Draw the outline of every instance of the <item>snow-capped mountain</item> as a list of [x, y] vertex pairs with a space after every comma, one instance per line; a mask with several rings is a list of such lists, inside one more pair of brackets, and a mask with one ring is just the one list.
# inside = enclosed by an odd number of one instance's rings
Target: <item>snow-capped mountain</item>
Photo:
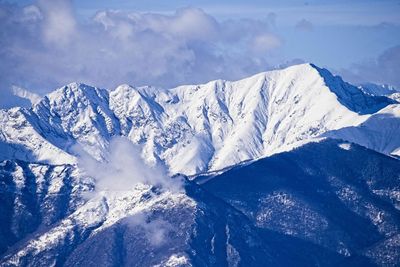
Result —
[[[32, 108], [17, 107], [0, 111], [0, 266], [396, 266], [400, 260], [400, 166], [398, 158], [400, 154], [400, 105], [395, 97], [371, 93], [349, 84], [325, 70], [311, 64], [303, 64], [280, 70], [266, 72], [238, 81], [214, 81], [200, 85], [187, 85], [169, 89], [122, 85], [111, 91], [73, 82], [39, 99], [25, 90], [17, 92], [33, 101]], [[139, 154], [150, 166], [138, 164]]]
[[[397, 101], [385, 97], [367, 94], [330, 73], [311, 64], [302, 64], [282, 70], [266, 72], [235, 82], [219, 80], [200, 85], [189, 85], [168, 89], [122, 85], [111, 91], [74, 83], [63, 87], [47, 95], [30, 109], [17, 108], [1, 111], [1, 146], [5, 152], [0, 155], [5, 159], [15, 159], [56, 164], [74, 164], [76, 160], [74, 149], [77, 145], [97, 159], [103, 159], [110, 137], [122, 135], [143, 146], [143, 153], [148, 161], [163, 161], [169, 168], [170, 172], [191, 175], [202, 172], [219, 170], [246, 161], [255, 159], [291, 149], [320, 136], [332, 136], [331, 131], [352, 127], [363, 130], [362, 124], [381, 118], [393, 118], [397, 122], [400, 115]], [[352, 134], [337, 134], [342, 138], [361, 144], [383, 153], [396, 155], [400, 146], [400, 140], [396, 132], [398, 124], [383, 136], [380, 132], [388, 129], [374, 125], [372, 131], [376, 131], [374, 143], [361, 138], [352, 138]], [[382, 145], [388, 140], [390, 144]]]

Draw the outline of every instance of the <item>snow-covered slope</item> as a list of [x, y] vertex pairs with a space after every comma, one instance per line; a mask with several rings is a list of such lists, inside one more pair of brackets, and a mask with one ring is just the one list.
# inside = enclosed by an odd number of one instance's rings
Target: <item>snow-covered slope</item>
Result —
[[21, 108], [13, 108], [8, 110], [0, 110], [0, 147], [1, 151], [0, 156], [0, 160], [9, 159], [18, 159], [31, 162], [40, 162], [58, 164], [67, 163], [74, 163], [76, 159], [72, 156], [64, 151], [62, 144], [64, 143], [65, 135], [62, 131], [58, 132], [50, 126], [44, 126], [39, 118], [32, 111]]
[[389, 155], [400, 157], [400, 146], [399, 148], [400, 140], [400, 104], [394, 104], [386, 107], [376, 113], [367, 120], [358, 126], [347, 127], [325, 133], [325, 136], [333, 138], [337, 138], [353, 142]]
[[94, 194], [88, 194], [94, 187], [93, 180], [84, 177], [72, 166], [54, 166], [16, 161], [5, 161], [0, 164], [1, 189], [0, 244], [1, 266], [221, 266], [381, 266], [393, 266], [399, 261], [400, 215], [399, 182], [400, 165], [397, 160], [353, 144], [328, 140], [317, 143], [311, 143], [290, 152], [275, 155], [246, 166], [236, 168], [199, 185], [192, 181], [186, 181], [185, 191], [170, 191], [150, 185], [138, 184], [118, 192], [98, 191]]
[[[202, 172], [218, 170], [245, 161], [255, 159], [291, 149], [330, 131], [350, 127], [356, 127], [375, 116], [381, 116], [377, 112], [390, 104], [399, 105], [394, 100], [384, 97], [370, 95], [334, 76], [327, 71], [310, 64], [302, 64], [281, 70], [266, 72], [238, 81], [232, 82], [219, 80], [200, 85], [188, 85], [170, 89], [162, 89], [151, 87], [136, 88], [123, 84], [111, 92], [85, 85], [74, 83], [61, 88], [47, 95], [29, 110], [21, 109], [3, 110], [0, 115], [2, 123], [0, 135], [2, 146], [7, 147], [7, 152], [2, 153], [3, 158], [7, 158], [56, 163], [72, 164], [76, 162], [73, 155], [77, 145], [97, 159], [103, 159], [110, 138], [120, 135], [127, 136], [132, 142], [142, 144], [143, 153], [148, 161], [163, 161], [169, 168], [171, 173], [182, 173], [190, 175]], [[370, 144], [370, 148], [387, 154], [394, 153], [400, 146], [398, 139], [394, 139], [391, 145], [384, 148], [380, 145]], [[391, 136], [377, 137], [379, 143], [384, 141]], [[30, 153], [18, 153], [19, 146]], [[350, 140], [357, 143], [356, 137]]]
[[388, 97], [400, 103], [400, 93], [394, 93], [388, 96]]

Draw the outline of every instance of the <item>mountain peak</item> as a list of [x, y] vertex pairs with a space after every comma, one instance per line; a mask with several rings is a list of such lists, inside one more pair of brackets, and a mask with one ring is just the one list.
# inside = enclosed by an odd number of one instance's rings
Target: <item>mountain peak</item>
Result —
[[83, 83], [73, 82], [60, 88], [49, 94], [50, 95], [55, 94], [53, 95], [60, 94], [69, 96], [74, 95], [87, 95], [97, 90], [102, 90], [97, 88]]
[[106, 89], [102, 89], [81, 83], [73, 82], [54, 91], [46, 95], [43, 101], [49, 101], [53, 106], [57, 106], [62, 109], [63, 108], [72, 108], [76, 106], [85, 105], [85, 106], [93, 104], [100, 103], [104, 101], [108, 102], [108, 92]]
[[320, 68], [313, 64], [309, 65], [316, 70], [324, 81], [325, 85], [336, 95], [339, 102], [346, 107], [351, 110], [361, 115], [370, 114], [374, 113], [387, 106], [397, 102], [387, 97], [381, 96], [376, 96], [367, 94], [358, 88], [346, 82], [339, 76], [335, 76], [328, 70], [324, 68]]

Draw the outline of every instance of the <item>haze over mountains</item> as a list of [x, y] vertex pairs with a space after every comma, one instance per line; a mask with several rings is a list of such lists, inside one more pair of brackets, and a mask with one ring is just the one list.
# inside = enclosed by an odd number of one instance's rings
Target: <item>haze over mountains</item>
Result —
[[73, 82], [41, 98], [17, 88], [18, 95], [34, 100], [31, 109], [17, 107], [0, 111], [0, 188], [1, 192], [0, 243], [1, 265], [8, 266], [76, 265], [127, 266], [286, 266], [301, 265], [395, 266], [399, 262], [400, 188], [400, 106], [396, 92], [390, 88], [367, 85], [356, 87], [312, 64], [300, 64], [281, 70], [266, 72], [235, 82], [219, 80], [199, 85], [185, 85], [170, 89], [122, 85], [111, 91]]

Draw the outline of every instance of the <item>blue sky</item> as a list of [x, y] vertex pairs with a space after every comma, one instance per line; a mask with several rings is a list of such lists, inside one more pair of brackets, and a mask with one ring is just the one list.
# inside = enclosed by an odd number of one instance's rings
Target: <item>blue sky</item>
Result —
[[276, 1], [266, 0], [194, 1], [174, 0], [170, 1], [152, 0], [125, 1], [121, 0], [21, 0], [17, 1], [0, 1], [1, 42], [0, 85], [4, 90], [14, 84], [40, 92], [44, 92], [68, 82], [79, 81], [110, 88], [122, 83], [130, 83], [135, 85], [152, 84], [159, 86], [173, 86], [184, 83], [196, 83], [218, 78], [237, 79], [259, 72], [301, 62], [311, 62], [327, 68], [354, 83], [366, 81], [391, 84], [399, 87], [400, 31], [400, 0], [355, 0], [351, 1], [337, 0], [286, 0]]
[[[153, 0], [87, 0], [83, 1], [79, 0], [72, 0], [76, 12], [82, 17], [92, 15], [99, 10], [112, 9], [131, 11], [165, 13], [173, 13], [177, 9], [183, 7], [197, 7], [201, 8], [211, 15], [221, 19], [242, 17], [255, 18], [262, 18], [271, 12], [276, 13], [281, 19], [280, 23], [283, 25], [290, 25], [303, 18], [313, 20], [319, 24], [330, 24], [371, 25], [378, 24], [382, 22], [400, 23], [400, 1], [396, 0], [354, 0], [350, 1], [340, 0], [282, 0], [278, 1], [264, 0], [252, 0], [246, 1], [242, 0], [208, 1], [210, 0], [197, 1], [173, 0], [169, 1]], [[37, 2], [34, 0], [10, 0], [2, 2], [14, 3], [20, 5], [27, 5]]]
[[[262, 20], [267, 18], [271, 13], [276, 15], [276, 27], [274, 31], [280, 34], [284, 40], [284, 52], [283, 57], [289, 60], [293, 58], [302, 58], [307, 61], [311, 61], [332, 68], [339, 68], [346, 67], [355, 62], [372, 59], [390, 47], [400, 44], [400, 1], [386, 0], [313, 0], [309, 1], [289, 0], [274, 1], [268, 0], [252, 0], [248, 1], [238, 0], [212, 1], [208, 0], [200, 1], [187, 1], [181, 0], [169, 1], [151, 0], [133, 1], [117, 0], [111, 1], [107, 0], [74, 1], [74, 5], [80, 17], [87, 17], [93, 15], [98, 9], [122, 9], [128, 11], [153, 12], [170, 14], [175, 12], [179, 7], [198, 7], [219, 20], [243, 18], [256, 18]], [[303, 19], [309, 21], [312, 25], [312, 30], [305, 33], [296, 31], [295, 25]], [[334, 50], [341, 52], [334, 54]]]
[[[74, 5], [81, 17], [92, 16], [98, 9], [123, 9], [129, 11], [168, 13], [174, 13], [178, 8], [190, 6], [202, 8], [205, 12], [220, 20], [243, 18], [256, 18], [262, 20], [267, 18], [271, 13], [276, 15], [276, 26], [275, 31], [281, 34], [285, 41], [285, 56], [289, 59], [293, 57], [305, 58], [309, 61], [314, 61], [332, 68], [345, 67], [357, 61], [369, 59], [381, 53], [389, 47], [400, 44], [400, 1], [386, 0], [357, 0], [353, 1], [335, 0], [313, 0], [309, 1], [289, 0], [278, 1], [264, 0], [257, 0], [245, 1], [241, 0], [219, 1], [176, 1], [145, 0], [140, 1], [106, 0], [74, 1]], [[295, 24], [304, 19], [308, 21], [313, 25], [312, 31], [306, 33], [295, 31]], [[340, 54], [329, 52], [325, 50], [341, 50]]]

